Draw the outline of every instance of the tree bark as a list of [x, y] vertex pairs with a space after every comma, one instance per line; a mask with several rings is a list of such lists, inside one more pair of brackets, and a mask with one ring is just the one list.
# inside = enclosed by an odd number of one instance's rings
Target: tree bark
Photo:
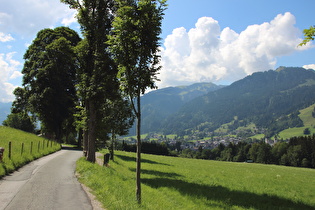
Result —
[[140, 99], [140, 93], [137, 98], [137, 114], [136, 112], [137, 120], [137, 154], [136, 165], [137, 163], [136, 170], [136, 195], [137, 201], [140, 205], [141, 203], [141, 165], [141, 127], [141, 122]]
[[[83, 153], [85, 157], [87, 157], [88, 145], [88, 122], [86, 122], [87, 124], [83, 130]], [[89, 113], [88, 103], [85, 103], [85, 109], [86, 113]]]
[[83, 129], [80, 128], [78, 134], [78, 148], [81, 148], [82, 144], [83, 134]]
[[113, 160], [114, 160], [114, 145], [116, 138], [116, 136], [114, 132], [112, 132], [112, 136], [110, 150], [110, 159]]
[[96, 110], [95, 103], [94, 101], [90, 99], [89, 102], [89, 111], [88, 130], [88, 144], [87, 157], [87, 161], [93, 162], [94, 164], [95, 160], [95, 153], [96, 147], [95, 149], [96, 133]]

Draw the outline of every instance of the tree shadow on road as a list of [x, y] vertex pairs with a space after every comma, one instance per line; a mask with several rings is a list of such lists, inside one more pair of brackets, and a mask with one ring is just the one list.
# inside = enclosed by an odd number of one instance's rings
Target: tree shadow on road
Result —
[[84, 150], [80, 147], [74, 147], [62, 145], [62, 148], [60, 149], [65, 150], [70, 150], [80, 151]]

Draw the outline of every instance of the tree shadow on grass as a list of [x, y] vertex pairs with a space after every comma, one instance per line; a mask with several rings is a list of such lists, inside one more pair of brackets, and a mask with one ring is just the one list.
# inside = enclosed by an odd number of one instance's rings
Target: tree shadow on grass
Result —
[[[136, 162], [136, 158], [135, 157], [131, 157], [123, 155], [114, 155], [117, 157], [125, 161], [129, 161]], [[163, 163], [158, 163], [160, 162], [152, 161], [147, 159], [143, 159], [142, 157], [141, 162], [142, 163], [157, 164], [171, 166], [171, 165]]]
[[[165, 177], [171, 178], [169, 177], [175, 178], [182, 177], [182, 175], [176, 173], [162, 172], [154, 170], [151, 170], [141, 169], [141, 174], [156, 175], [154, 176]], [[129, 168], [130, 171], [135, 172], [136, 172], [136, 169], [134, 168]]]
[[[310, 206], [302, 203], [297, 203], [287, 199], [276, 196], [264, 194], [262, 195], [244, 191], [231, 190], [225, 187], [216, 185], [212, 186], [186, 182], [182, 180], [178, 180], [166, 178], [155, 178], [151, 179], [142, 179], [142, 183], [156, 189], [163, 187], [166, 187], [174, 189], [178, 191], [183, 195], [187, 196], [191, 196], [195, 198], [217, 201], [227, 204], [222, 207], [234, 206], [234, 205], [245, 208], [252, 208], [261, 210], [270, 209], [310, 209], [314, 210], [315, 208], [314, 206]], [[214, 204], [208, 203], [209, 207], [215, 207]]]

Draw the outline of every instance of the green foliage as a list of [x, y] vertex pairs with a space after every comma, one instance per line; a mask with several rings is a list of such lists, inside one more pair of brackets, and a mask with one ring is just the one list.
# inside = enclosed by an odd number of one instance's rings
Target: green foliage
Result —
[[308, 135], [311, 134], [310, 129], [309, 128], [305, 128], [303, 132], [304, 135]]
[[[143, 142], [141, 146], [141, 152], [147, 154], [164, 155], [169, 156], [170, 154], [170, 153], [166, 145], [165, 144], [161, 144], [153, 142]], [[122, 146], [122, 150], [124, 151], [131, 152], [136, 152], [136, 145], [129, 145], [123, 142]]]
[[118, 65], [120, 82], [123, 89], [131, 98], [140, 97], [140, 93], [144, 94], [145, 90], [148, 88], [155, 88], [154, 80], [157, 80], [156, 75], [157, 71], [160, 69], [159, 62], [158, 50], [161, 30], [162, 16], [166, 6], [165, 1], [135, 0], [119, 0], [116, 13], [113, 23], [113, 35], [109, 37], [110, 48]]
[[313, 26], [312, 25], [309, 29], [305, 29], [303, 30], [304, 36], [304, 40], [298, 45], [301, 46], [305, 45], [309, 42], [313, 40], [314, 40], [315, 34], [315, 27]]
[[109, 51], [107, 42], [109, 34], [112, 33], [112, 21], [114, 17], [115, 9], [114, 5], [115, 1], [111, 0], [85, 0], [81, 1], [71, 0], [61, 0], [71, 8], [78, 11], [77, 17], [84, 39], [80, 42], [76, 48], [76, 52], [78, 56], [78, 61], [79, 67], [78, 72], [78, 83], [77, 88], [80, 101], [79, 105], [85, 109], [85, 111], [80, 113], [86, 116], [80, 116], [80, 126], [84, 126], [85, 133], [87, 142], [84, 144], [87, 151], [87, 159], [93, 163], [95, 160], [95, 143], [98, 138], [102, 140], [107, 139], [108, 129], [107, 130], [108, 124], [104, 125], [104, 117], [108, 114], [103, 111], [107, 111], [103, 105], [117, 97], [117, 89], [120, 87], [117, 79], [117, 69], [115, 64], [112, 59], [112, 55]]
[[[290, 139], [288, 143], [286, 142], [278, 142], [272, 145], [269, 144], [262, 141], [251, 144], [244, 142], [240, 142], [237, 144], [230, 143], [226, 146], [220, 143], [217, 148], [211, 149], [204, 149], [200, 146], [197, 151], [188, 148], [176, 153], [181, 157], [202, 159], [241, 162], [247, 161], [249, 159], [256, 163], [273, 164], [300, 167], [304, 167], [315, 168], [315, 135], [311, 136], [306, 136], [294, 137]], [[174, 151], [169, 153], [172, 154]]]
[[[4, 126], [0, 126], [0, 146], [5, 148], [3, 161], [0, 165], [0, 177], [12, 172], [18, 168], [28, 163], [33, 160], [54, 152], [60, 149], [60, 144], [48, 140], [30, 133], [25, 132]], [[12, 150], [11, 155], [11, 159], [8, 158], [9, 152], [9, 142], [11, 142], [11, 146]], [[22, 149], [22, 142], [23, 144], [23, 152]]]
[[5, 126], [6, 126], [18, 129], [24, 131], [32, 133], [36, 132], [35, 131], [35, 125], [34, 120], [32, 120], [30, 116], [26, 113], [22, 112], [18, 113], [12, 113], [8, 115], [6, 120], [4, 120], [2, 124]]
[[115, 162], [110, 162], [110, 167], [103, 167], [89, 163], [81, 159], [77, 163], [77, 170], [80, 175], [79, 180], [91, 188], [96, 196], [102, 203], [104, 208], [109, 209], [314, 209], [315, 205], [314, 195], [315, 187], [314, 172], [310, 169], [287, 167], [271, 165], [238, 163], [199, 160], [149, 155], [143, 154], [142, 175], [142, 189], [143, 193], [142, 204], [138, 205], [135, 200], [133, 194], [134, 190], [135, 162], [136, 161], [134, 153], [116, 151]]
[[16, 94], [16, 100], [13, 104], [13, 110], [19, 111], [30, 112], [36, 115], [44, 125], [46, 132], [54, 134], [56, 139], [61, 140], [62, 136], [74, 130], [73, 125], [73, 116], [75, 104], [77, 99], [75, 90], [76, 74], [77, 65], [76, 64], [76, 57], [74, 53], [74, 48], [81, 39], [76, 32], [66, 27], [59, 27], [54, 29], [44, 29], [38, 32], [37, 36], [27, 50], [24, 56], [25, 61], [24, 66], [22, 71], [23, 75], [23, 88], [17, 88], [14, 93]]

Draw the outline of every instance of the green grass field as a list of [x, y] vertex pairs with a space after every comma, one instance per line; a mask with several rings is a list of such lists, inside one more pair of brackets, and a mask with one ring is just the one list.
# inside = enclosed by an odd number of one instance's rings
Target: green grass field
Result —
[[[61, 149], [60, 144], [55, 143], [41, 137], [36, 136], [36, 135], [11, 128], [2, 126], [0, 126], [0, 147], [5, 148], [3, 159], [3, 161], [0, 165], [0, 177], [5, 175], [11, 172], [33, 160], [56, 151]], [[9, 153], [9, 142], [11, 142], [11, 159], [8, 157]], [[22, 142], [23, 144], [23, 151], [22, 148]]]
[[115, 162], [111, 161], [109, 167], [103, 167], [88, 162], [81, 158], [77, 163], [77, 170], [80, 175], [80, 181], [89, 186], [97, 197], [103, 204], [106, 209], [227, 209], [315, 209], [315, 169], [310, 169], [258, 164], [238, 163], [179, 158], [160, 156], [142, 154], [142, 202], [141, 206], [137, 205], [135, 194], [135, 154], [120, 151], [116, 151], [115, 156]]

